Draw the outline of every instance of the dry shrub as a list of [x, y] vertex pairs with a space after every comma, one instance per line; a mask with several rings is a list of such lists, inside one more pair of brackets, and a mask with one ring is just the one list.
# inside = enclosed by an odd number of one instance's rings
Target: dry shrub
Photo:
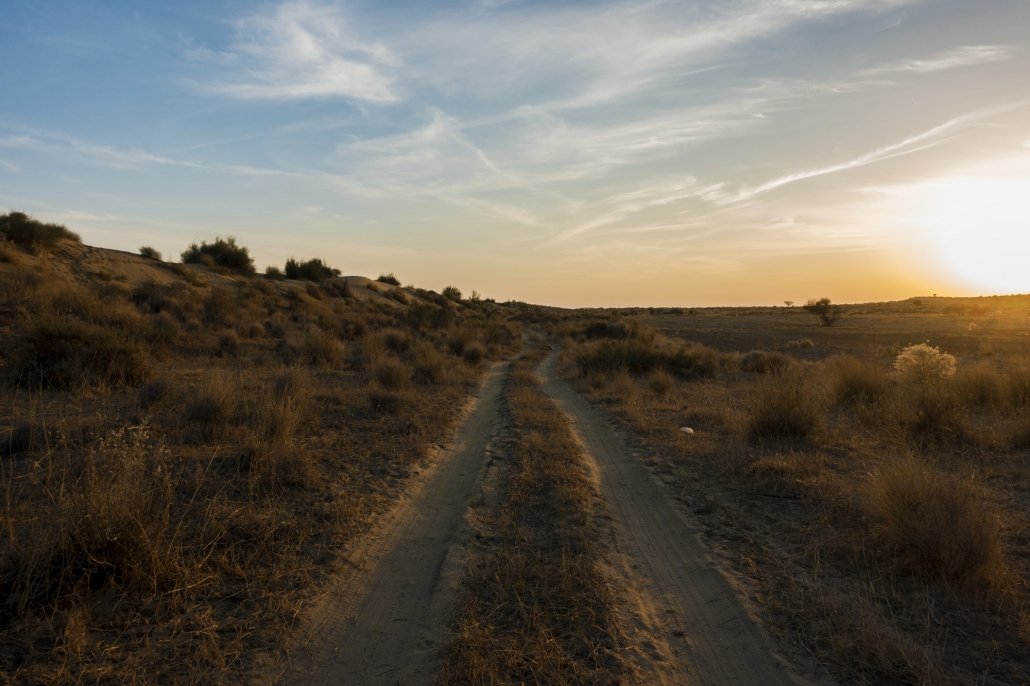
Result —
[[780, 353], [754, 350], [740, 357], [739, 366], [742, 371], [753, 373], [781, 373], [787, 369], [792, 363], [791, 358]]
[[288, 443], [295, 435], [297, 430], [306, 419], [311, 400], [310, 395], [311, 379], [309, 375], [297, 369], [281, 371], [256, 397], [251, 412], [251, 421], [261, 437], [267, 443]]
[[471, 365], [477, 365], [483, 360], [486, 355], [486, 351], [483, 345], [478, 342], [473, 342], [465, 346], [461, 356], [463, 361]]
[[229, 421], [232, 417], [235, 409], [237, 391], [236, 384], [223, 374], [212, 374], [196, 392], [192, 400], [186, 404], [184, 419], [197, 438], [206, 442], [211, 442], [227, 431]]
[[217, 343], [217, 352], [219, 356], [228, 357], [234, 357], [238, 355], [240, 351], [240, 341], [238, 336], [235, 331], [227, 331], [219, 336]]
[[911, 457], [882, 463], [869, 477], [866, 484], [866, 503], [882, 553], [909, 572], [962, 589], [986, 588], [1002, 592], [1008, 586], [1010, 574], [1003, 556], [999, 521], [987, 505], [979, 489], [971, 482], [928, 466]]
[[115, 385], [135, 384], [145, 380], [151, 373], [148, 355], [140, 345], [103, 327], [72, 320], [44, 317], [35, 321], [12, 342], [8, 358], [8, 370], [15, 383], [63, 389]]
[[665, 398], [674, 386], [675, 380], [671, 375], [662, 370], [655, 370], [648, 375], [647, 380], [647, 386], [656, 397], [661, 398]]
[[27, 518], [11, 528], [9, 542], [0, 561], [0, 615], [9, 619], [45, 605], [61, 604], [63, 599], [112, 587], [154, 593], [174, 582], [184, 569], [181, 547], [169, 515], [174, 498], [169, 465], [163, 449], [149, 445], [147, 431], [120, 429], [102, 440], [73, 466], [51, 463], [47, 471], [46, 503], [40, 506], [49, 514], [46, 518]]
[[169, 397], [172, 389], [171, 383], [164, 378], [158, 378], [147, 382], [141, 385], [137, 394], [137, 399], [141, 409], [149, 409], [161, 403]]
[[961, 369], [955, 376], [953, 382], [959, 397], [965, 406], [981, 409], [996, 409], [1002, 407], [1008, 399], [1008, 389], [1006, 380], [999, 372], [984, 365], [977, 365]]
[[1014, 406], [1018, 408], [1026, 408], [1030, 407], [1030, 369], [1009, 370], [1008, 377], [1008, 401]]
[[266, 333], [265, 327], [259, 322], [254, 321], [248, 324], [245, 329], [246, 337], [250, 339], [260, 339], [265, 337]]
[[408, 403], [407, 398], [399, 392], [374, 387], [368, 391], [367, 398], [370, 407], [376, 414], [398, 416]]
[[422, 344], [414, 351], [412, 369], [412, 379], [417, 384], [434, 384], [442, 382], [445, 378], [448, 365], [448, 358], [429, 344]]
[[900, 397], [901, 404], [896, 406], [903, 424], [914, 438], [932, 444], [950, 444], [975, 442], [975, 437], [966, 412], [953, 384], [938, 382], [926, 386], [904, 389]]
[[411, 336], [405, 332], [394, 328], [390, 328], [381, 332], [380, 337], [384, 348], [389, 351], [400, 354], [408, 351], [411, 346]]
[[150, 319], [147, 337], [149, 341], [155, 344], [163, 346], [168, 346], [174, 344], [177, 340], [180, 328], [178, 321], [169, 313], [164, 311], [155, 315]]
[[457, 329], [451, 331], [448, 336], [446, 343], [447, 348], [450, 353], [456, 356], [460, 356], [464, 351], [466, 346], [471, 343], [474, 339], [471, 332], [463, 329]]
[[936, 347], [925, 344], [916, 344], [907, 347], [899, 353], [894, 364], [894, 368], [899, 377], [904, 381], [917, 384], [933, 382], [953, 377], [956, 371], [957, 365], [956, 358], [950, 354], [942, 352]]
[[228, 324], [236, 308], [235, 300], [224, 288], [213, 288], [208, 296], [203, 303], [203, 311], [204, 321], [209, 324], [224, 326]]
[[815, 345], [811, 338], [803, 338], [788, 341], [786, 345], [788, 350], [794, 350], [811, 348]]
[[311, 365], [327, 365], [336, 366], [342, 363], [346, 355], [346, 348], [339, 338], [333, 334], [316, 327], [310, 327], [304, 339], [304, 356]]
[[886, 371], [877, 366], [862, 362], [851, 356], [837, 356], [828, 361], [829, 373], [835, 378], [832, 383], [832, 392], [835, 399], [839, 404], [866, 403], [876, 402], [885, 396], [890, 388], [890, 379]]
[[769, 376], [760, 381], [749, 399], [745, 428], [747, 438], [751, 440], [771, 438], [775, 439], [802, 440], [814, 432], [820, 425], [823, 406], [821, 395], [811, 382], [810, 375], [797, 371], [789, 373]]
[[411, 376], [411, 370], [401, 361], [392, 357], [382, 357], [373, 362], [371, 366], [371, 377], [384, 388], [390, 390], [399, 390], [407, 385]]
[[694, 344], [681, 345], [664, 342], [647, 342], [636, 339], [620, 340], [603, 339], [577, 346], [574, 356], [577, 367], [582, 377], [595, 373], [612, 374], [620, 372], [627, 372], [638, 375], [646, 374], [657, 369], [663, 369], [682, 378], [694, 379], [712, 376], [719, 367], [719, 356], [715, 351], [702, 345]]
[[1011, 429], [1008, 442], [1011, 449], [1016, 450], [1023, 450], [1030, 449], [1030, 417], [1022, 417], [1016, 422], [1015, 426]]

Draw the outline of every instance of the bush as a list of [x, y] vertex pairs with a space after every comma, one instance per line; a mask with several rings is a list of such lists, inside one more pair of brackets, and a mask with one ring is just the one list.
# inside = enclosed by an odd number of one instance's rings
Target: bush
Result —
[[894, 363], [894, 368], [899, 377], [906, 381], [922, 384], [954, 377], [957, 365], [955, 357], [927, 344], [915, 344], [907, 347], [898, 355]]
[[447, 366], [447, 358], [429, 344], [422, 344], [415, 353], [412, 374], [414, 382], [418, 384], [432, 384], [441, 382], [444, 378]]
[[142, 246], [139, 250], [140, 255], [145, 258], [157, 261], [161, 261], [162, 257], [161, 253], [157, 250], [151, 247], [147, 246]]
[[874, 402], [885, 396], [890, 386], [890, 381], [886, 370], [863, 363], [851, 356], [841, 356], [831, 359], [828, 363], [835, 377], [833, 391], [836, 401], [841, 404]]
[[273, 266], [268, 266], [265, 271], [265, 275], [267, 279], [274, 280], [281, 280], [285, 278], [284, 272], [277, 267]]
[[207, 380], [204, 386], [197, 391], [192, 401], [187, 404], [184, 415], [187, 424], [197, 432], [197, 437], [208, 442], [214, 440], [226, 427], [235, 409], [235, 386], [223, 377], [216, 376]]
[[911, 458], [884, 462], [869, 478], [867, 485], [867, 505], [885, 554], [898, 560], [907, 571], [962, 588], [983, 584], [994, 586], [1001, 584], [1006, 576], [1001, 544], [1000, 527], [978, 491], [970, 482], [928, 467]]
[[249, 276], [255, 273], [253, 261], [249, 254], [249, 250], [245, 247], [238, 245], [235, 238], [231, 236], [226, 239], [219, 237], [211, 244], [203, 242], [198, 246], [196, 243], [192, 244], [181, 254], [182, 263], [197, 263], [220, 268], [230, 271]]
[[462, 298], [462, 292], [456, 287], [452, 286], [448, 286], [443, 289], [442, 293], [443, 297], [456, 302], [460, 302]]
[[588, 324], [577, 332], [579, 336], [588, 340], [606, 339], [623, 340], [636, 340], [645, 343], [649, 343], [655, 339], [655, 330], [633, 321], [602, 321]]
[[61, 239], [69, 239], [77, 242], [81, 242], [79, 235], [70, 231], [63, 225], [41, 222], [22, 212], [12, 212], [0, 216], [0, 234], [13, 243], [20, 245], [42, 244], [47, 245], [52, 244]]
[[137, 344], [117, 335], [111, 329], [67, 319], [43, 318], [34, 323], [13, 343], [9, 357], [9, 368], [16, 383], [63, 389], [103, 385], [123, 385], [140, 383], [150, 375], [149, 359], [143, 349]]
[[822, 407], [819, 398], [812, 392], [811, 385], [802, 373], [794, 373], [767, 377], [758, 387], [749, 400], [745, 429], [748, 440], [772, 438], [794, 440], [802, 440], [809, 436], [820, 424]]
[[754, 373], [779, 373], [784, 371], [792, 364], [792, 360], [787, 356], [779, 353], [754, 350], [744, 355], [740, 360], [739, 366], [742, 371]]
[[234, 357], [238, 355], [240, 351], [240, 341], [238, 336], [235, 331], [229, 331], [220, 335], [217, 344], [217, 351], [219, 356], [228, 357]]
[[401, 284], [399, 280], [392, 272], [388, 274], [380, 274], [376, 279], [376, 281], [399, 287]]
[[301, 263], [292, 257], [286, 261], [284, 272], [286, 278], [298, 280], [306, 280], [318, 283], [326, 279], [341, 275], [340, 270], [330, 267], [319, 258], [315, 258]]
[[345, 346], [336, 336], [317, 327], [312, 326], [306, 334], [304, 342], [304, 354], [309, 364], [316, 365], [325, 364], [335, 366], [341, 364], [344, 359], [346, 352]]
[[389, 390], [397, 390], [404, 387], [408, 383], [410, 376], [410, 371], [401, 361], [389, 357], [385, 357], [378, 360], [373, 364], [371, 372], [374, 379], [383, 387]]
[[664, 345], [633, 339], [622, 340], [604, 339], [578, 346], [574, 355], [580, 374], [586, 377], [594, 373], [612, 374], [622, 372], [643, 375], [657, 369], [663, 369], [684, 378], [699, 378], [711, 376], [718, 367], [718, 354], [703, 345]]
[[832, 304], [830, 299], [825, 297], [818, 300], [810, 300], [803, 308], [805, 311], [818, 316], [823, 326], [832, 326], [841, 315], [841, 311], [840, 307]]
[[486, 352], [482, 344], [477, 342], [473, 342], [468, 345], [466, 345], [462, 353], [462, 358], [465, 362], [473, 365], [477, 365], [484, 359]]

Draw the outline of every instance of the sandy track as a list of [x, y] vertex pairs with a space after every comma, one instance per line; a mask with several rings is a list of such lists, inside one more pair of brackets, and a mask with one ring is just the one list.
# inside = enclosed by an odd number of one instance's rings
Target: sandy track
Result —
[[501, 421], [500, 400], [508, 364], [493, 366], [448, 450], [439, 456], [431, 467], [417, 477], [408, 494], [391, 511], [350, 558], [352, 570], [340, 576], [315, 613], [300, 639], [304, 643], [282, 683], [294, 685], [319, 684], [396, 684], [413, 685], [429, 683], [435, 668], [435, 655], [447, 633], [446, 620], [460, 584], [461, 554], [467, 508], [478, 489], [488, 460], [489, 444]]
[[633, 579], [628, 580], [655, 610], [661, 639], [669, 646], [677, 663], [669, 666], [679, 682], [686, 684], [758, 686], [795, 685], [804, 683], [773, 651], [769, 638], [745, 610], [728, 581], [712, 561], [697, 532], [665, 497], [664, 490], [642, 463], [627, 452], [606, 420], [584, 399], [555, 374], [555, 355], [551, 355], [539, 369], [545, 391], [567, 413], [590, 458], [596, 461], [603, 493], [614, 524], [620, 550], [627, 556]]

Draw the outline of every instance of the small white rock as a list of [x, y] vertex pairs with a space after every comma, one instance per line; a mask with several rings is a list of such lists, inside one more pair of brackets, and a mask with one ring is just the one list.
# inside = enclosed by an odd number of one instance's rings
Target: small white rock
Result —
[[680, 428], [680, 431], [686, 434], [693, 434], [694, 430], [690, 427], [685, 426]]

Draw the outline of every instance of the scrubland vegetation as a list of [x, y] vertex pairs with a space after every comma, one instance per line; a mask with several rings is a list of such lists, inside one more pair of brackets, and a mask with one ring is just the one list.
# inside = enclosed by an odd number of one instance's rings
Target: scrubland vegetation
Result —
[[[1027, 581], [1030, 576], [1030, 480], [1026, 469], [1030, 414], [1030, 358], [1024, 337], [1030, 297], [991, 300], [869, 306], [825, 328], [802, 312], [724, 310], [690, 314], [631, 313], [570, 321], [566, 326], [565, 367], [585, 394], [605, 405], [704, 526], [710, 543], [731, 570], [757, 613], [800, 666], [829, 673], [843, 684], [948, 684], [1023, 683], [1030, 675], [1030, 620]], [[765, 340], [767, 349], [750, 348]]]
[[136, 257], [125, 274], [102, 251], [76, 243], [68, 231], [33, 224], [23, 233], [24, 216], [4, 216], [0, 256], [0, 484], [3, 537], [0, 543], [0, 684], [98, 683], [239, 683], [262, 653], [273, 650], [304, 606], [336, 568], [351, 541], [403, 489], [410, 471], [424, 461], [431, 445], [444, 440], [487, 360], [509, 355], [520, 338], [520, 326], [503, 306], [458, 304], [440, 297], [381, 294], [322, 273], [321, 285], [254, 278], [248, 252], [232, 238], [191, 246], [182, 257], [193, 265], [160, 263], [154, 255]]

